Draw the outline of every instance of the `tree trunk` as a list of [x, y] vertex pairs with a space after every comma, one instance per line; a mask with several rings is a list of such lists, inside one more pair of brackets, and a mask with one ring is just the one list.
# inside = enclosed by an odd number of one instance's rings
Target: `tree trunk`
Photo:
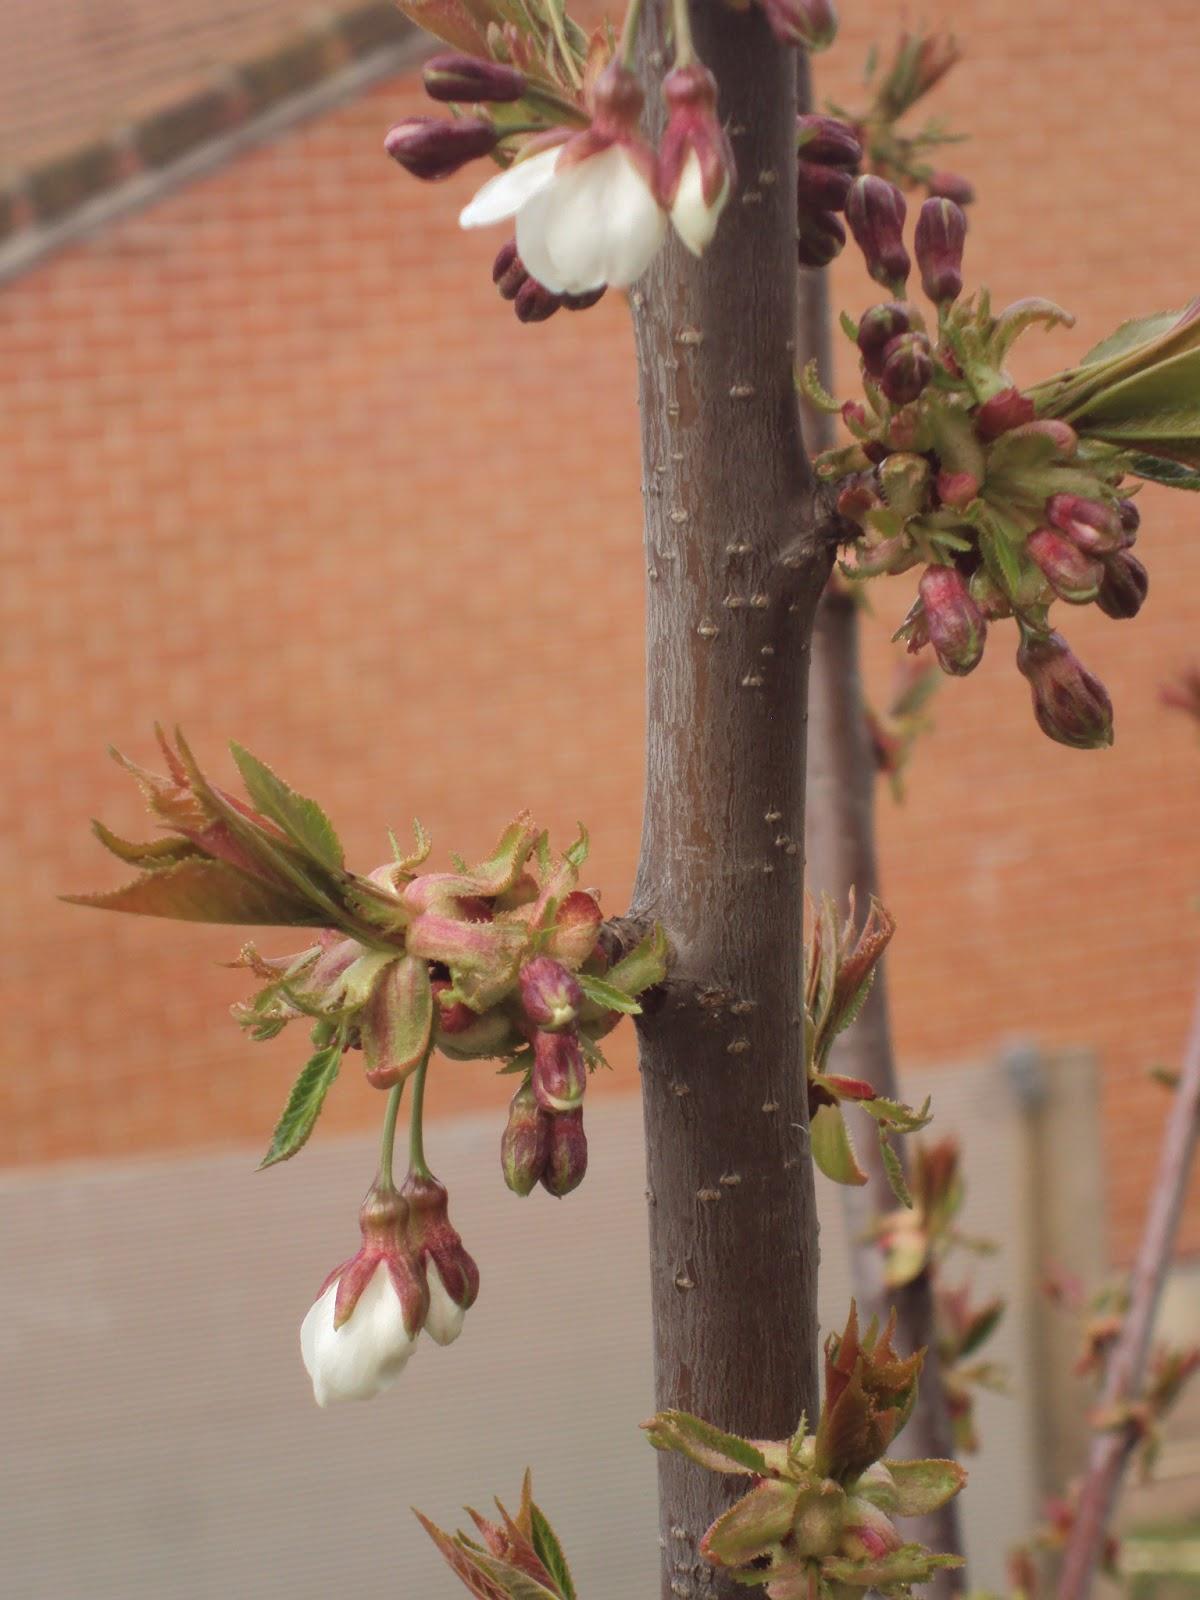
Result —
[[[633, 915], [664, 923], [673, 960], [661, 1002], [639, 1022], [646, 1135], [657, 1405], [686, 1408], [724, 1427], [758, 1437], [784, 1437], [817, 1408], [817, 1226], [808, 1142], [801, 1008], [806, 693], [811, 629], [830, 560], [817, 541], [813, 482], [803, 445], [793, 374], [796, 310], [794, 139], [797, 55], [775, 44], [760, 12], [699, 6], [694, 22], [699, 55], [716, 73], [739, 168], [739, 189], [704, 261], [696, 263], [674, 239], [634, 295], [646, 511], [648, 703], [646, 810]], [[697, 1548], [702, 1531], [744, 1486], [665, 1453], [659, 1460], [663, 1596], [732, 1600], [745, 1591], [705, 1565]], [[664, 67], [664, 17], [646, 18], [642, 56], [656, 78]]]
[[[853, 889], [862, 918], [870, 897], [880, 892], [875, 823], [875, 799], [878, 780], [863, 710], [857, 606], [850, 598], [831, 589], [821, 601], [814, 634], [810, 702], [807, 838], [813, 892], [829, 892], [844, 911]], [[897, 1453], [915, 1457], [951, 1457], [954, 1453], [953, 1438], [936, 1350], [932, 1286], [927, 1273], [897, 1292], [884, 1284], [882, 1252], [871, 1243], [853, 1247], [852, 1272], [860, 1310], [885, 1322], [892, 1305], [898, 1313], [898, 1341], [905, 1350], [928, 1347], [917, 1404]], [[858, 1020], [835, 1044], [830, 1070], [869, 1082], [884, 1097], [900, 1099], [888, 1009], [885, 959]], [[865, 1128], [856, 1149], [869, 1183], [843, 1190], [849, 1238], [860, 1241], [879, 1215], [897, 1207], [872, 1130]], [[800, 362], [816, 357], [824, 384], [832, 389], [829, 316], [823, 275], [805, 274], [801, 307]], [[957, 1502], [953, 1500], [937, 1512], [909, 1523], [906, 1532], [938, 1552], [963, 1553]], [[940, 1572], [926, 1590], [931, 1599], [965, 1591], [963, 1570]], [[808, 417], [808, 435], [817, 449], [833, 442], [828, 417]]]

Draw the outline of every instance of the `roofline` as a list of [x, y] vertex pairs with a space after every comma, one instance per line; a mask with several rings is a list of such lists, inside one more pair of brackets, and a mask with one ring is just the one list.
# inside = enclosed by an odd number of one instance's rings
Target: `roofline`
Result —
[[[378, 83], [411, 70], [436, 43], [415, 26], [398, 40], [369, 51], [315, 84], [276, 102], [271, 108], [223, 132], [202, 135], [190, 149], [160, 165], [133, 171], [53, 220], [30, 219], [0, 243], [0, 286], [29, 271], [56, 250], [80, 241], [125, 216], [147, 208], [188, 183], [205, 177], [242, 154], [277, 138], [299, 124], [314, 119], [355, 98]], [[115, 161], [122, 145], [128, 150], [138, 128], [108, 143]], [[94, 143], [75, 153], [79, 161], [94, 160], [107, 146]], [[231, 98], [237, 94], [237, 84], [231, 84], [227, 92]]]

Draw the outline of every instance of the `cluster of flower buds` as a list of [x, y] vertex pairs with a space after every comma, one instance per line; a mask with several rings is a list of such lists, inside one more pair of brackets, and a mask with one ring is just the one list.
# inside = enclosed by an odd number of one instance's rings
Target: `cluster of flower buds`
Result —
[[952, 35], [902, 33], [890, 63], [867, 74], [872, 91], [871, 101], [859, 112], [838, 111], [853, 127], [861, 142], [869, 170], [904, 188], [923, 188], [929, 196], [946, 198], [964, 207], [974, 199], [973, 187], [961, 174], [936, 166], [933, 158], [941, 147], [956, 140], [936, 122], [914, 133], [900, 133], [897, 123], [946, 76], [961, 58], [960, 48]]
[[410, 1172], [399, 1192], [383, 1177], [370, 1190], [360, 1211], [361, 1249], [329, 1275], [301, 1325], [301, 1351], [319, 1406], [345, 1400], [370, 1398], [394, 1384], [413, 1353], [422, 1329], [440, 1346], [455, 1341], [478, 1291], [479, 1273], [448, 1218], [446, 1189], [430, 1174]]
[[452, 1571], [477, 1600], [542, 1600], [575, 1600], [575, 1588], [563, 1549], [544, 1512], [532, 1500], [531, 1476], [527, 1470], [523, 1483], [521, 1501], [515, 1517], [498, 1501], [499, 1523], [466, 1508], [476, 1530], [473, 1536], [460, 1531], [451, 1535], [417, 1511], [416, 1515]]
[[[375, 1394], [400, 1373], [422, 1328], [441, 1344], [455, 1338], [478, 1289], [478, 1273], [448, 1219], [446, 1191], [425, 1167], [422, 1124], [425, 1079], [434, 1050], [456, 1060], [498, 1059], [522, 1078], [502, 1147], [504, 1177], [521, 1194], [539, 1181], [559, 1196], [578, 1185], [587, 1165], [581, 1106], [589, 1070], [604, 1062], [598, 1043], [665, 972], [665, 940], [658, 928], [613, 964], [604, 941], [596, 894], [578, 887], [587, 834], [557, 859], [525, 813], [509, 825], [486, 861], [445, 872], [424, 870], [431, 843], [418, 824], [415, 850], [362, 877], [348, 870], [335, 829], [315, 801], [298, 794], [246, 750], [232, 747], [249, 803], [209, 782], [180, 734], [174, 746], [158, 733], [168, 772], [162, 777], [125, 761], [167, 837], [134, 844], [95, 824], [100, 841], [139, 875], [119, 889], [71, 899], [101, 908], [201, 921], [299, 926], [316, 932], [297, 955], [266, 960], [249, 944], [239, 960], [264, 981], [261, 991], [236, 1014], [254, 1039], [270, 1039], [299, 1019], [311, 1024], [314, 1053], [297, 1079], [262, 1165], [288, 1159], [308, 1140], [347, 1050], [360, 1050], [367, 1082], [388, 1094], [380, 1172], [361, 1212], [362, 1249], [330, 1276], [304, 1322], [302, 1350], [319, 1402]], [[411, 1171], [397, 1192], [390, 1173], [400, 1095], [413, 1082], [410, 1137]]]
[[753, 1487], [708, 1529], [700, 1544], [705, 1559], [743, 1583], [764, 1584], [768, 1600], [804, 1600], [812, 1594], [905, 1596], [911, 1584], [927, 1582], [939, 1568], [961, 1565], [960, 1558], [932, 1553], [919, 1544], [905, 1543], [894, 1518], [930, 1514], [955, 1495], [966, 1479], [956, 1462], [935, 1460], [895, 1461], [885, 1454], [912, 1411], [924, 1352], [903, 1356], [893, 1346], [894, 1320], [880, 1336], [875, 1325], [861, 1335], [853, 1305], [844, 1333], [826, 1341], [823, 1405], [817, 1429], [810, 1435], [803, 1423], [790, 1441], [753, 1441], [726, 1434], [684, 1411], [663, 1411], [644, 1425], [655, 1447], [680, 1453], [706, 1469], [753, 1478]]
[[[558, 8], [534, 0], [522, 10], [522, 28], [483, 1], [486, 34], [475, 49], [437, 56], [425, 67], [424, 84], [432, 99], [471, 109], [451, 119], [410, 117], [393, 127], [384, 143], [389, 154], [418, 179], [444, 179], [475, 158], [493, 155], [504, 170], [484, 184], [459, 217], [463, 228], [515, 222], [515, 238], [495, 257], [493, 279], [522, 322], [542, 322], [561, 308], [581, 310], [594, 305], [608, 287], [625, 289], [644, 273], [672, 227], [687, 249], [699, 257], [708, 246], [737, 179], [732, 152], [717, 111], [717, 81], [694, 55], [685, 5], [676, 7], [676, 62], [661, 83], [668, 114], [657, 150], [640, 131], [644, 93], [629, 61], [631, 40], [623, 40], [620, 57], [612, 57], [611, 34], [601, 29], [589, 40]], [[792, 30], [807, 43], [833, 26], [827, 0], [780, 0]], [[458, 43], [464, 35], [454, 4], [448, 10], [451, 25], [422, 13], [416, 20]]]
[[905, 295], [912, 265], [905, 239], [906, 203], [898, 188], [873, 173], [852, 181], [845, 215], [871, 275], [889, 296], [843, 327], [857, 346], [864, 397], [839, 406], [821, 388], [811, 367], [803, 380], [812, 403], [839, 411], [855, 442], [818, 459], [818, 472], [837, 484], [837, 511], [853, 551], [841, 570], [854, 579], [921, 569], [916, 601], [896, 634], [913, 652], [930, 648], [943, 672], [960, 677], [974, 670], [985, 651], [989, 622], [1014, 617], [1018, 630], [1017, 667], [1030, 684], [1036, 721], [1051, 739], [1080, 749], [1106, 745], [1112, 740], [1112, 706], [1105, 688], [1079, 661], [1049, 618], [1052, 606], [1094, 604], [1110, 619], [1132, 619], [1146, 600], [1149, 576], [1132, 550], [1141, 519], [1124, 481], [1131, 476], [1189, 484], [1200, 443], [1171, 437], [1151, 408], [1163, 382], [1186, 384], [1200, 339], [1200, 305], [1125, 330], [1090, 353], [1080, 366], [1023, 392], [1004, 369], [1013, 343], [1034, 324], [1071, 324], [1072, 317], [1046, 300], [1024, 300], [993, 315], [986, 290], [964, 300], [962, 266], [968, 221], [954, 201], [933, 197], [922, 204], [912, 243], [924, 293], [937, 309], [934, 324]]
[[847, 237], [839, 215], [844, 209], [863, 154], [856, 134], [846, 123], [825, 115], [807, 114], [797, 117], [798, 260], [802, 267], [820, 268], [828, 265], [842, 251]]
[[900, 1204], [910, 1205], [900, 1163], [890, 1145], [891, 1137], [918, 1131], [931, 1121], [928, 1101], [918, 1110], [879, 1094], [869, 1082], [828, 1072], [829, 1057], [835, 1040], [858, 1016], [874, 981], [875, 972], [895, 930], [895, 923], [885, 908], [872, 897], [862, 929], [857, 928], [853, 891], [844, 924], [830, 895], [823, 896], [819, 907], [811, 911], [812, 935], [805, 949], [804, 1018], [811, 1148], [815, 1163], [831, 1181], [860, 1186], [869, 1180], [859, 1165], [842, 1108], [853, 1103], [873, 1121], [888, 1175]]

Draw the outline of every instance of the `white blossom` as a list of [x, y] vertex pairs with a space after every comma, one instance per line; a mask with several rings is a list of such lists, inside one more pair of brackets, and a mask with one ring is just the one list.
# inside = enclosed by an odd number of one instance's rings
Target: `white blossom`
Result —
[[380, 1261], [349, 1316], [340, 1328], [334, 1328], [335, 1306], [339, 1279], [332, 1281], [304, 1317], [300, 1335], [302, 1358], [313, 1383], [315, 1399], [321, 1407], [343, 1400], [372, 1398], [397, 1380], [414, 1349], [416, 1340], [406, 1330], [403, 1308], [385, 1259]]

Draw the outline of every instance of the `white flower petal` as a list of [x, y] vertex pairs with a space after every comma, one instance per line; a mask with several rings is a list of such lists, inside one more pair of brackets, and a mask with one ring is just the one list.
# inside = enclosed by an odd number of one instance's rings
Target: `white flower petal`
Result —
[[551, 182], [562, 146], [558, 145], [513, 164], [484, 183], [460, 214], [460, 227], [467, 228], [486, 226], [512, 218], [531, 197]]
[[687, 156], [681, 173], [675, 200], [670, 212], [670, 220], [681, 240], [692, 254], [699, 257], [713, 238], [719, 218], [729, 194], [729, 181], [725, 180], [714, 204], [710, 206], [704, 198], [702, 171], [698, 155], [693, 149]]
[[333, 1328], [337, 1283], [332, 1284], [310, 1309], [301, 1327], [301, 1351], [319, 1406], [344, 1400], [371, 1398], [396, 1380], [415, 1347], [404, 1325], [403, 1309], [385, 1262], [380, 1262], [349, 1317], [340, 1329]]
[[553, 183], [540, 191], [523, 207], [517, 218], [517, 249], [528, 272], [556, 293], [585, 293], [607, 284], [623, 289], [642, 274], [661, 245], [667, 225], [665, 215], [637, 167], [618, 144], [555, 174]]
[[429, 1292], [429, 1307], [424, 1326], [425, 1331], [438, 1345], [447, 1346], [461, 1334], [465, 1316], [465, 1310], [453, 1300], [446, 1288], [435, 1263], [431, 1259], [427, 1264], [427, 1280]]

